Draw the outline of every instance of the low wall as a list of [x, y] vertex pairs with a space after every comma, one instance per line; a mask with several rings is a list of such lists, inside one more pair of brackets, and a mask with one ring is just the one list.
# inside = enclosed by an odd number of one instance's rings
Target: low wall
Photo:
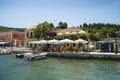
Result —
[[82, 59], [101, 59], [105, 60], [103, 59], [112, 60], [120, 60], [120, 54], [117, 54], [117, 55], [114, 53], [91, 53], [87, 52], [75, 53], [66, 53], [68, 52], [64, 53], [55, 52], [53, 53], [54, 52], [49, 52], [47, 56], [51, 57], [55, 57], [68, 58]]

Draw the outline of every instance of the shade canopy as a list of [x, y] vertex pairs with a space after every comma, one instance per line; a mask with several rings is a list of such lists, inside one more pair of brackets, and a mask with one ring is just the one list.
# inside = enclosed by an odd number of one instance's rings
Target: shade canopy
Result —
[[59, 44], [60, 42], [58, 40], [54, 39], [53, 40], [49, 40], [48, 43], [49, 44]]
[[48, 41], [46, 40], [41, 40], [37, 42], [40, 44], [47, 44]]
[[71, 32], [72, 36], [73, 35], [77, 34], [77, 32]]
[[79, 39], [74, 41], [77, 43], [88, 43], [88, 41], [81, 39]]
[[86, 34], [86, 32], [84, 31], [80, 31], [77, 33], [82, 34]]
[[59, 36], [65, 35], [62, 33], [57, 33], [58, 37]]
[[74, 43], [74, 41], [69, 39], [64, 39], [59, 41], [62, 43]]
[[63, 33], [66, 35], [70, 35], [72, 33], [68, 32]]

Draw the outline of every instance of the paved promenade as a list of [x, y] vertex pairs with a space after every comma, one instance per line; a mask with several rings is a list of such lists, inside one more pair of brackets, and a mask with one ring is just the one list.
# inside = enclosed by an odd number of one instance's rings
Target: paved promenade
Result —
[[[105, 55], [120, 55], [120, 53], [115, 54], [114, 52], [84, 52], [82, 53], [89, 54], [95, 54], [98, 55], [96, 54]], [[81, 52], [80, 51], [80, 53], [81, 53]]]

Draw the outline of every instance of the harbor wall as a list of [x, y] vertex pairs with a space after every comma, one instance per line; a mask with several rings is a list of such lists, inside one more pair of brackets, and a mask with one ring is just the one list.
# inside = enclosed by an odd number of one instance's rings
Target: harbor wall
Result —
[[120, 54], [110, 53], [91, 53], [87, 52], [83, 53], [85, 52], [77, 53], [71, 53], [67, 52], [65, 53], [53, 52], [49, 52], [47, 55], [47, 56], [52, 57], [57, 57], [64, 58], [68, 58], [81, 59], [96, 59], [109, 60], [120, 60]]

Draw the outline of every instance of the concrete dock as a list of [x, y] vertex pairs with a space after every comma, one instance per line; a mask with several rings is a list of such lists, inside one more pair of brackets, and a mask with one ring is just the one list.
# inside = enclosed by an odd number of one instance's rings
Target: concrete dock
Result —
[[107, 52], [103, 53], [105, 52], [66, 52], [60, 53], [62, 52], [49, 52], [47, 56], [51, 57], [55, 57], [68, 58], [82, 59], [97, 59], [110, 60], [120, 60], [120, 53], [117, 54], [113, 53], [109, 52], [111, 53]]

